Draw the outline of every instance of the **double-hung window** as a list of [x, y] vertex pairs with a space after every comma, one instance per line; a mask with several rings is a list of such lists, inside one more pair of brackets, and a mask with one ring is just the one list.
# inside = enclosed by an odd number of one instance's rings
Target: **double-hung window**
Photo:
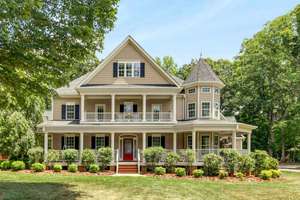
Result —
[[132, 67], [133, 69], [132, 63], [126, 63], [126, 77], [132, 77]]
[[140, 77], [140, 63], [134, 63], [133, 68], [133, 76], [136, 77]]
[[48, 135], [48, 149], [53, 149], [53, 135]]
[[140, 62], [132, 61], [122, 61], [118, 62], [118, 77], [140, 77]]
[[120, 77], [124, 77], [125, 75], [125, 63], [118, 63], [118, 76]]
[[65, 138], [66, 149], [75, 149], [75, 136], [73, 135], [66, 135]]
[[66, 120], [74, 120], [75, 118], [75, 103], [67, 103], [66, 106]]
[[197, 117], [196, 116], [196, 104], [194, 103], [189, 103], [188, 106], [188, 117], [189, 119]]
[[202, 102], [202, 117], [206, 118], [210, 117], [210, 102]]
[[202, 87], [201, 90], [202, 93], [211, 93], [211, 88], [209, 87]]
[[98, 149], [104, 147], [105, 147], [105, 136], [101, 135], [97, 135], [95, 138], [95, 143], [96, 149]]
[[214, 109], [214, 117], [217, 119], [219, 119], [220, 109], [220, 104], [217, 102], [215, 102]]
[[192, 135], [188, 135], [187, 138], [187, 147], [188, 149], [192, 149]]
[[161, 145], [161, 136], [159, 135], [152, 135], [152, 146], [155, 147], [160, 147]]
[[188, 90], [189, 95], [190, 94], [194, 94], [196, 90], [195, 88], [191, 88], [189, 89]]

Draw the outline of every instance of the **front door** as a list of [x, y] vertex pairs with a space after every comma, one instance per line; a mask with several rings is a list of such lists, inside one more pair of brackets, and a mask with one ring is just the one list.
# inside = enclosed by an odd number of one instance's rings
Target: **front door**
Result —
[[123, 141], [123, 160], [128, 161], [132, 161], [133, 159], [133, 139], [125, 138]]

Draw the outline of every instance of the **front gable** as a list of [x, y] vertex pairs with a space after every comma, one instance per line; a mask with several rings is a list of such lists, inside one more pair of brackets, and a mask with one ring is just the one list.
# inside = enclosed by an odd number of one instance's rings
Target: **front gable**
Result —
[[[178, 86], [174, 79], [160, 68], [150, 56], [129, 36], [126, 40], [121, 43], [92, 73], [81, 83], [81, 86], [86, 86], [109, 85], [118, 85], [122, 84], [129, 85], [157, 85], [174, 86]], [[144, 67], [144, 77], [114, 77], [114, 63], [126, 62], [130, 62], [134, 62], [143, 63]]]

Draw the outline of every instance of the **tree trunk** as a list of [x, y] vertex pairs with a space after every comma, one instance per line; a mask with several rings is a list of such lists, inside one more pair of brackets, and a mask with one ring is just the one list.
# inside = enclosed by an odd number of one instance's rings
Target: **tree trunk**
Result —
[[268, 151], [271, 156], [273, 156], [273, 148], [275, 141], [275, 135], [273, 131], [273, 114], [271, 111], [269, 114], [269, 139], [268, 143], [269, 143], [268, 147]]
[[282, 129], [281, 136], [281, 162], [285, 162], [285, 157], [286, 159], [285, 154], [285, 135], [283, 130]]

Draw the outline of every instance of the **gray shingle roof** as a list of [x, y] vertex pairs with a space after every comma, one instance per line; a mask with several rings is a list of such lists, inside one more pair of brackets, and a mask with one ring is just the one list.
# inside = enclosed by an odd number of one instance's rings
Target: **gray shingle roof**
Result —
[[76, 95], [78, 94], [76, 90], [75, 89], [81, 81], [82, 81], [92, 72], [89, 72], [81, 76], [76, 79], [72, 80], [69, 84], [60, 88], [56, 89], [56, 91], [58, 94], [59, 95]]
[[200, 81], [209, 82], [218, 82], [223, 85], [223, 83], [219, 78], [214, 72], [210, 66], [203, 60], [205, 59], [200, 59], [196, 65], [192, 68], [191, 72], [186, 80], [185, 80], [183, 84], [186, 84], [196, 82], [202, 82]]

